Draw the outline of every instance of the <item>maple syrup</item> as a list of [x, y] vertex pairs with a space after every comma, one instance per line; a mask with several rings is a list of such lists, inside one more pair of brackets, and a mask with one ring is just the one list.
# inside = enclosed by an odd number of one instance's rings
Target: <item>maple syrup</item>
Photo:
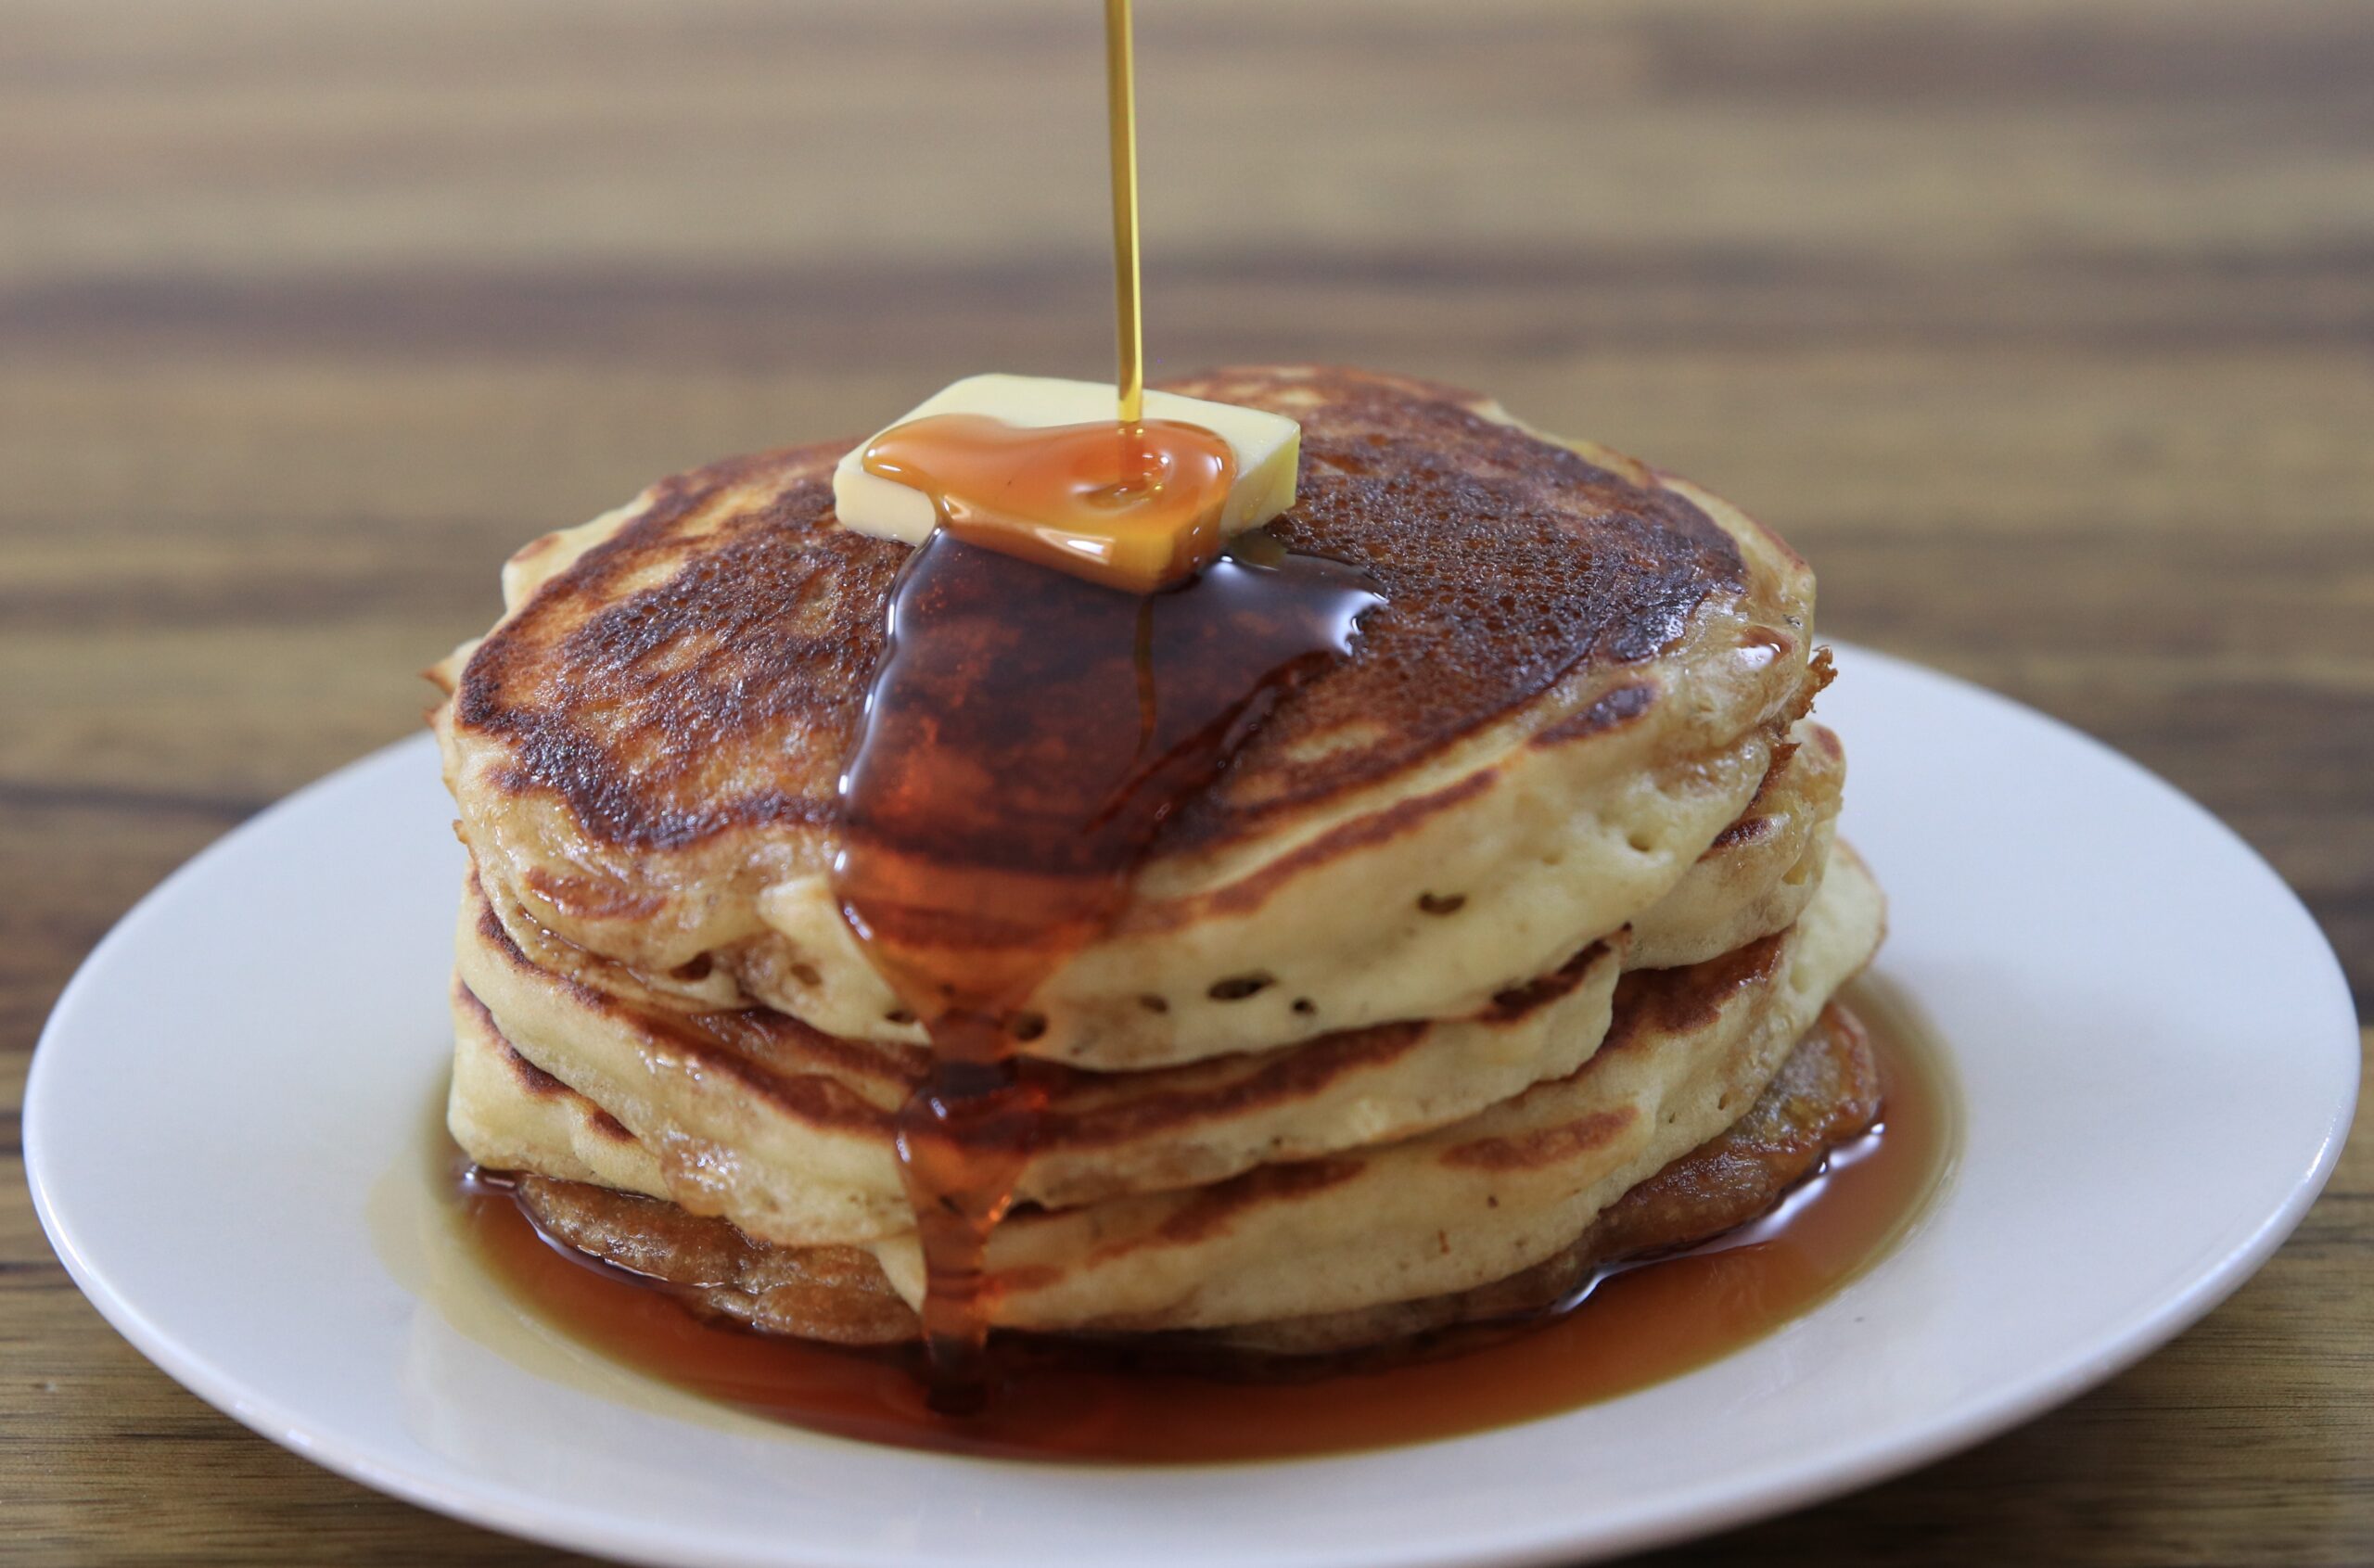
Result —
[[1209, 429], [1175, 420], [1131, 420], [1046, 427], [1021, 427], [981, 414], [948, 414], [910, 421], [878, 436], [863, 455], [865, 471], [908, 485], [932, 497], [941, 532], [1118, 589], [1146, 593], [1192, 576], [1219, 555], [1221, 519], [1237, 472], [1233, 449]]
[[1117, 351], [1117, 416], [1124, 425], [1138, 423], [1142, 414], [1143, 369], [1139, 210], [1135, 130], [1132, 0], [1105, 0], [1106, 74], [1108, 96], [1108, 153], [1112, 196]]
[[1678, 1376], [1745, 1346], [1811, 1309], [1888, 1252], [1939, 1191], [1955, 1154], [1958, 1115], [1941, 1054], [1908, 1011], [1866, 982], [1848, 995], [1869, 1029], [1883, 1077], [1883, 1118], [1870, 1133], [1832, 1153], [1825, 1168], [1763, 1218], [1684, 1255], [1615, 1270], [1537, 1324], [1452, 1356], [1294, 1382], [1249, 1382], [1039, 1355], [1027, 1361], [994, 1404], [964, 1421], [934, 1413], [916, 1380], [916, 1354], [854, 1351], [749, 1332], [698, 1318], [670, 1293], [544, 1239], [501, 1190], [477, 1189], [466, 1200], [469, 1232], [499, 1280], [545, 1319], [597, 1350], [664, 1381], [728, 1405], [810, 1430], [913, 1447], [1010, 1459], [1129, 1463], [1198, 1463], [1303, 1457], [1443, 1438], [1558, 1413]]
[[1003, 1215], [1028, 1154], [1043, 1090], [1015, 1051], [1044, 1025], [1024, 1009], [1042, 980], [1109, 925], [1126, 899], [1130, 877], [1171, 810], [1205, 786], [1282, 694], [1350, 647], [1359, 617], [1382, 602], [1358, 567], [1285, 552], [1257, 530], [1188, 584], [1156, 595], [1129, 595], [939, 530], [911, 556], [893, 591], [888, 636], [841, 792], [836, 894], [874, 965], [929, 1032], [933, 1066], [899, 1117], [898, 1147], [927, 1265], [925, 1324], [943, 1406], [977, 1406], [986, 1315], [980, 1263], [989, 1231]]

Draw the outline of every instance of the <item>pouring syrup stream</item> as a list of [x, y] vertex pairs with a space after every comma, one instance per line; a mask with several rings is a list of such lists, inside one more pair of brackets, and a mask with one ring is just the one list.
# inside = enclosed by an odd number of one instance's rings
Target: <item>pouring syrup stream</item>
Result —
[[1108, 129], [1117, 314], [1118, 420], [1125, 426], [1137, 426], [1142, 418], [1143, 369], [1139, 209], [1134, 106], [1134, 58], [1131, 0], [1105, 0]]

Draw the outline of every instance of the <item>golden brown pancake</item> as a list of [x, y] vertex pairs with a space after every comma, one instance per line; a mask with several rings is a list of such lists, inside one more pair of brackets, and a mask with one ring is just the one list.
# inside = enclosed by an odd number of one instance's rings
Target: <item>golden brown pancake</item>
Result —
[[[1303, 496], [1272, 530], [1290, 546], [1369, 567], [1393, 606], [1370, 620], [1356, 654], [1274, 714], [1219, 784], [1187, 804], [1167, 827], [1166, 847], [1188, 849], [1248, 837], [1261, 819], [1359, 791], [1399, 773], [1585, 667], [1638, 665], [1674, 644], [1710, 594], [1738, 597], [1751, 586], [1738, 542], [1685, 496], [1474, 412], [1464, 395], [1397, 378], [1338, 373], [1219, 372], [1167, 389], [1292, 413], [1305, 424]], [[669, 849], [749, 823], [831, 824], [837, 777], [882, 641], [888, 586], [904, 547], [839, 529], [820, 459], [838, 460], [848, 441], [726, 461], [661, 483], [626, 529], [596, 547], [482, 643], [465, 667], [455, 697], [457, 726], [509, 742], [514, 789], [547, 792], [568, 805], [589, 841], [622, 848]], [[718, 516], [716, 504], [756, 485], [767, 504]]]
[[[896, 1113], [926, 1077], [926, 1051], [899, 1043], [828, 1037], [788, 1015], [759, 1008], [692, 1014], [637, 1004], [536, 966], [511, 940], [474, 882], [466, 893], [457, 937], [457, 1034], [492, 1030], [536, 1069], [581, 1089], [688, 1170], [704, 1169], [729, 1149], [747, 1204], [758, 1191], [774, 1233], [857, 1243], [907, 1229], [913, 1221], [892, 1148]], [[1587, 948], [1552, 974], [1498, 995], [1469, 1017], [1370, 1026], [1267, 1052], [1237, 1053], [1137, 1074], [1097, 1074], [1050, 1063], [1033, 1067], [1047, 1100], [1015, 1191], [1023, 1200], [1053, 1206], [1216, 1182], [1263, 1163], [1308, 1158], [1440, 1127], [1581, 1065], [1605, 1035], [1622, 957], [1623, 937]], [[473, 1128], [470, 1140], [502, 1140], [498, 1127]]]
[[[1869, 1119], [1869, 1062], [1850, 1027], [1816, 1020], [1881, 940], [1883, 896], [1835, 831], [1844, 751], [1806, 713], [1830, 668], [1812, 640], [1812, 575], [1777, 538], [1715, 497], [1626, 457], [1531, 432], [1487, 401], [1398, 376], [1262, 366], [1175, 383], [1180, 391], [1290, 414], [1303, 427], [1299, 501], [1270, 527], [1283, 545], [1356, 565], [1384, 593], [1347, 654], [1284, 693], [1208, 786], [1167, 817], [1113, 924], [1063, 961], [1015, 1017], [1024, 1075], [1044, 1090], [1009, 1213], [987, 1239], [985, 1301], [996, 1328], [1244, 1356], [1310, 1358], [1532, 1310], [1600, 1267], [1736, 1224]], [[711, 1310], [853, 1344], [910, 1337], [925, 1275], [894, 1133], [929, 1064], [922, 1033], [851, 935], [833, 883], [837, 799], [905, 547], [847, 533], [830, 510], [836, 442], [734, 460], [663, 481], [618, 512], [530, 544], [504, 569], [505, 617], [439, 669], [450, 696], [433, 718], [473, 868], [458, 933], [453, 1129], [474, 1159], [527, 1175], [526, 1200], [581, 1245], [699, 1292]], [[951, 961], [995, 937], [1002, 911], [988, 903], [929, 927]], [[971, 844], [922, 832], [908, 848], [972, 886]]]
[[[1376, 1022], [1461, 1014], [1609, 935], [1671, 890], [1745, 805], [1811, 693], [1811, 574], [1777, 539], [1712, 496], [1616, 454], [1533, 434], [1482, 400], [1420, 382], [1348, 371], [1267, 367], [1193, 377], [1174, 389], [1290, 414], [1304, 427], [1300, 501], [1272, 529], [1288, 545], [1363, 565], [1387, 593], [1348, 657], [1283, 700], [1214, 787], [1170, 819], [1117, 928], [1051, 979], [1034, 1003], [1048, 1027], [1026, 1051], [1103, 1069], [1134, 1069], [1292, 1042]], [[842, 1037], [919, 1038], [841, 926], [824, 874], [834, 847], [835, 797], [904, 547], [845, 532], [831, 515], [829, 470], [847, 442], [734, 459], [664, 481], [621, 512], [528, 547], [506, 574], [506, 618], [442, 669], [453, 696], [436, 719], [466, 837], [495, 900], [587, 956], [586, 976], [704, 1009], [762, 1002]]]
[[[1702, 960], [1787, 927], [1812, 897], [1827, 857], [1840, 768], [1833, 738], [1808, 722], [1759, 791], [1752, 814], [1730, 827], [1632, 932], [1582, 950], [1557, 971], [1500, 992], [1465, 1018], [1407, 1020], [1330, 1033], [1298, 1044], [1132, 1074], [1096, 1074], [1047, 1063], [1036, 1069], [1050, 1103], [1016, 1191], [1023, 1199], [1055, 1206], [1220, 1180], [1250, 1167], [1414, 1134], [1459, 1118], [1582, 1064], [1604, 1033], [1616, 974], [1636, 944], [1655, 944], [1662, 966]], [[746, 1180], [781, 1188], [770, 1207], [805, 1240], [859, 1242], [908, 1225], [905, 1195], [887, 1153], [893, 1115], [924, 1077], [924, 1049], [889, 1041], [829, 1037], [794, 1017], [761, 1008], [694, 1013], [588, 981], [530, 921], [502, 918], [471, 875], [455, 941], [466, 1007], [491, 1009], [488, 1023], [545, 1070], [586, 1089], [664, 1148], [734, 1148]], [[502, 1129], [481, 1126], [470, 1135], [501, 1148]]]
[[[1348, 657], [1293, 691], [1211, 789], [1170, 819], [1115, 931], [1053, 975], [1037, 1001], [1048, 1028], [1022, 1051], [1094, 1067], [1160, 1065], [1405, 1017], [1453, 1015], [1556, 964], [1655, 903], [1752, 798], [1783, 728], [1811, 696], [1811, 573], [1770, 534], [1700, 491], [1604, 451], [1543, 439], [1467, 393], [1348, 370], [1267, 368], [1191, 378], [1177, 389], [1288, 413], [1303, 424], [1301, 501], [1271, 528], [1288, 544], [1363, 565], [1386, 592]], [[530, 545], [505, 573], [506, 619], [440, 670], [453, 695], [436, 717], [464, 831], [497, 905], [589, 955], [589, 976], [711, 1009], [759, 1001], [844, 1037], [920, 1038], [844, 931], [824, 874], [834, 846], [834, 799], [903, 546], [847, 533], [832, 516], [828, 472], [845, 442], [722, 462], [662, 482], [620, 512]]]
[[[1356, 1311], [1206, 1333], [1156, 1336], [1151, 1348], [1167, 1358], [1218, 1359], [1219, 1370], [1249, 1370], [1270, 1358], [1331, 1357], [1376, 1345], [1404, 1345], [1455, 1326], [1519, 1319], [1548, 1309], [1607, 1267], [1693, 1246], [1754, 1220], [1818, 1168], [1832, 1149], [1864, 1133], [1880, 1113], [1879, 1079], [1867, 1038], [1852, 1016], [1832, 1006], [1798, 1045], [1745, 1116], [1619, 1198], [1564, 1251], [1514, 1276], [1467, 1292]], [[848, 1247], [791, 1247], [754, 1242], [723, 1219], [696, 1217], [670, 1202], [568, 1179], [530, 1174], [517, 1183], [520, 1206], [548, 1236], [595, 1258], [678, 1291], [695, 1309], [771, 1332], [844, 1345], [880, 1345], [913, 1340], [918, 1321], [868, 1252]]]
[[1783, 928], [1795, 920], [1817, 891], [1832, 847], [1845, 771], [1843, 746], [1834, 733], [1807, 720], [1794, 726], [1746, 809], [1721, 832], [1674, 887], [1631, 922], [1631, 942], [1625, 960], [1628, 967], [1659, 968], [1694, 964]]
[[1879, 1072], [1867, 1032], [1852, 1013], [1833, 1003], [1794, 1048], [1747, 1113], [1719, 1134], [1625, 1192], [1565, 1249], [1519, 1273], [1468, 1292], [1329, 1315], [1285, 1319], [1187, 1337], [1238, 1355], [1312, 1357], [1408, 1343], [1459, 1326], [1518, 1321], [1553, 1307], [1609, 1267], [1686, 1250], [1749, 1224], [1819, 1167], [1832, 1151], [1869, 1131], [1882, 1110]]
[[[1101, 1200], [1074, 1208], [1023, 1207], [989, 1241], [995, 1321], [1012, 1327], [1090, 1332], [1219, 1328], [1353, 1310], [1465, 1291], [1517, 1272], [1558, 1253], [1626, 1192], [1743, 1115], [1832, 995], [1866, 962], [1881, 937], [1881, 897], [1858, 860], [1843, 846], [1832, 858], [1816, 899], [1792, 928], [1693, 967], [1627, 973], [1618, 985], [1605, 1040], [1581, 1067], [1431, 1132], [1252, 1168], [1224, 1180]], [[753, 1239], [795, 1245], [862, 1244], [906, 1299], [919, 1298], [922, 1281], [913, 1234], [889, 1208], [870, 1216], [830, 1196], [890, 1168], [883, 1140], [854, 1129], [844, 1142], [785, 1142], [658, 1120], [631, 1073], [574, 1082], [577, 1098], [535, 1096], [532, 1116], [483, 1087], [505, 1088], [501, 1072], [457, 1074], [453, 1127], [475, 1159], [568, 1177], [594, 1166], [597, 1179], [728, 1218]], [[481, 1013], [456, 1015], [464, 1050], [499, 1055], [504, 1045]], [[739, 1084], [729, 1064], [684, 1049], [661, 1069]], [[610, 1115], [653, 1155], [631, 1169], [598, 1117]]]

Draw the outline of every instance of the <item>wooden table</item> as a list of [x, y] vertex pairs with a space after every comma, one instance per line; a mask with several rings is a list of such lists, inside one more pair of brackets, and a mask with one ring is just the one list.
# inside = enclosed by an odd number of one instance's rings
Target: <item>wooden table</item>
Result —
[[[512, 544], [713, 453], [862, 428], [959, 374], [989, 368], [1100, 375], [1107, 358], [1098, 41], [1090, 5], [417, 0], [364, 7], [236, 0], [0, 4], [0, 1556], [44, 1562], [522, 1562], [551, 1555], [416, 1511], [310, 1467], [185, 1396], [104, 1327], [51, 1257], [15, 1173], [22, 1076], [39, 1025], [76, 961], [136, 897], [194, 849], [299, 783], [413, 728], [426, 694], [412, 673], [492, 615], [494, 566]], [[1245, 357], [1364, 362], [1491, 388], [1536, 421], [1642, 453], [1736, 497], [1783, 529], [1821, 567], [1825, 628], [1965, 674], [2071, 720], [2176, 781], [2261, 848], [2311, 902], [2368, 999], [2374, 975], [2374, 8], [2290, 0], [1819, 0], [1784, 7], [1652, 0], [1594, 6], [1146, 0], [1142, 25], [1151, 341], [1157, 372]], [[2266, 1272], [2171, 1348], [2051, 1417], [1907, 1479], [1668, 1559], [1819, 1563], [2365, 1563], [2374, 1558], [2374, 1141], [2363, 1129], [2331, 1190]]]

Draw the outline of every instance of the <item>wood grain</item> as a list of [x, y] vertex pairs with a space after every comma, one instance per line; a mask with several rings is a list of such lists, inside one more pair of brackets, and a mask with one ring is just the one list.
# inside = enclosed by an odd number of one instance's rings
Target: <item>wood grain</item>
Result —
[[[526, 1563], [553, 1555], [417, 1512], [311, 1468], [182, 1394], [99, 1323], [50, 1256], [24, 1199], [17, 1110], [32, 1039], [75, 962], [131, 901], [189, 852], [283, 792], [416, 723], [419, 668], [491, 616], [494, 564], [516, 542], [718, 453], [857, 429], [959, 374], [988, 367], [1098, 375], [1106, 362], [1098, 41], [1084, 5], [436, 0], [329, 7], [291, 0], [0, 0], [0, 1558], [44, 1562]], [[1528, 417], [1645, 453], [1750, 504], [1819, 563], [1826, 629], [1964, 673], [2076, 722], [2177, 782], [2270, 856], [2334, 937], [2364, 1008], [2374, 978], [2374, 9], [2303, 0], [1812, 0], [1793, 5], [1145, 1], [1142, 19], [1150, 341], [1155, 373], [1234, 358], [1344, 359], [1487, 386]], [[1918, 1474], [1664, 1561], [2355, 1564], [2374, 1560], [2374, 1147], [2360, 1128], [2331, 1190], [2266, 1272], [2175, 1345], [2050, 1417]]]

